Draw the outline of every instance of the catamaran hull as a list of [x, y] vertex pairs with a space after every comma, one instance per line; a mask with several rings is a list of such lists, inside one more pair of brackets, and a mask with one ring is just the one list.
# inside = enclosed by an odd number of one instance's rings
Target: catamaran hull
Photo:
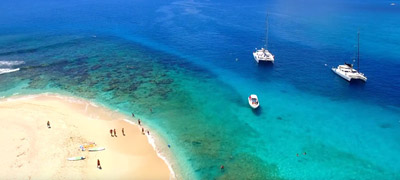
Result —
[[256, 53], [253, 53], [253, 56], [255, 60], [257, 63], [264, 62], [269, 62], [274, 63], [274, 59], [261, 59], [257, 57]]
[[253, 52], [253, 56], [255, 60], [257, 63], [262, 62], [269, 62], [274, 63], [274, 57], [267, 49], [266, 51], [267, 55], [264, 55], [265, 52], [260, 51], [262, 50], [258, 50], [255, 52]]
[[363, 77], [357, 77], [355, 78], [347, 75], [336, 68], [332, 68], [332, 71], [341, 77], [349, 82], [352, 80], [354, 80], [358, 79], [363, 81], [366, 82], [367, 78]]
[[347, 76], [346, 76], [338, 70], [336, 69], [338, 68], [332, 68], [332, 71], [344, 79], [348, 81], [351, 81], [351, 78]]

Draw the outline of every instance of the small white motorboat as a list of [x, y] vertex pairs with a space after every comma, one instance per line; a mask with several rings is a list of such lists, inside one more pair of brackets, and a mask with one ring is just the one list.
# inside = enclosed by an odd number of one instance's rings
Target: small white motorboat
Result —
[[258, 108], [259, 107], [259, 103], [257, 95], [253, 94], [251, 94], [248, 98], [249, 105], [254, 109]]

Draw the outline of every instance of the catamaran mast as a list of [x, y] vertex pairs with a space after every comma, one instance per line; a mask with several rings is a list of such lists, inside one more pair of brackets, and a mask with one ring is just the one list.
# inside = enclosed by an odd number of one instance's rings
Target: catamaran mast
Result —
[[360, 45], [359, 40], [360, 36], [360, 32], [358, 30], [358, 52], [357, 56], [358, 66], [358, 72], [360, 72], [359, 61], [359, 43]]
[[268, 50], [268, 12], [267, 14], [266, 27], [266, 38], [265, 45], [265, 49]]

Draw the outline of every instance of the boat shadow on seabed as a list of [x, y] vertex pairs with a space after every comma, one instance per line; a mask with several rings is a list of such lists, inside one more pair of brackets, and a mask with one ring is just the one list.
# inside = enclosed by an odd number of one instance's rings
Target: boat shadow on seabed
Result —
[[272, 68], [274, 64], [275, 63], [271, 62], [260, 61], [257, 65], [259, 66], [257, 67], [264, 69], [264, 70], [267, 69], [272, 69]]
[[257, 64], [258, 67], [256, 69], [257, 77], [258, 77], [265, 80], [266, 79], [267, 79], [271, 77], [273, 73], [273, 69], [274, 65], [272, 62], [261, 62]]
[[363, 81], [358, 79], [354, 79], [352, 80], [348, 83], [350, 88], [353, 89], [362, 89], [364, 88], [366, 83]]
[[260, 105], [258, 108], [254, 109], [251, 108], [252, 112], [257, 116], [260, 116], [262, 112], [262, 108]]

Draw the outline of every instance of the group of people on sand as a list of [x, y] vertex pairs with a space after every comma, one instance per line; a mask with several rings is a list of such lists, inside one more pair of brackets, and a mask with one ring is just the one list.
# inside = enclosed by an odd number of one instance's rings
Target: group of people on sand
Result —
[[[149, 136], [150, 134], [149, 130], [144, 131], [146, 130], [142, 127], [142, 134], [146, 134], [146, 132]], [[141, 126], [141, 122], [139, 118], [138, 121], [138, 125]]]
[[[110, 129], [110, 131], [109, 131], [111, 135], [111, 137], [117, 137], [116, 129]], [[125, 136], [124, 128], [122, 128], [122, 135]]]
[[[146, 130], [142, 127], [142, 134], [146, 134], [146, 132], [149, 136], [150, 134], [149, 130], [144, 131]], [[138, 125], [141, 126], [142, 124], [141, 120], [139, 118], [138, 120]], [[134, 114], [135, 113], [132, 113], [132, 117], [135, 117]]]
[[[111, 137], [117, 137], [116, 129], [110, 129], [110, 132], [109, 130]], [[149, 136], [150, 135], [150, 131], [148, 130], [146, 130], [142, 127], [142, 134], [146, 134], [146, 132]], [[139, 118], [138, 121], [138, 125], [141, 126], [142, 126], [142, 124], [141, 120]], [[122, 133], [124, 137], [125, 135], [124, 128], [122, 128]], [[132, 113], [132, 117], [135, 117], [134, 113]]]
[[[111, 137], [117, 137], [116, 129], [110, 129], [110, 132], [109, 130]], [[99, 158], [97, 161], [97, 167], [98, 169], [102, 169]], [[141, 126], [142, 124], [141, 125], [141, 121], [142, 120], [138, 119], [138, 125]], [[125, 135], [124, 128], [122, 128], [122, 133], [124, 137]], [[145, 134], [145, 130], [142, 126], [142, 134]], [[146, 131], [149, 136], [150, 134], [149, 130], [148, 129], [147, 131]], [[50, 129], [50, 123], [48, 122], [47, 124]], [[132, 117], [135, 117], [134, 113], [132, 113]], [[152, 109], [149, 110], [152, 112]]]

